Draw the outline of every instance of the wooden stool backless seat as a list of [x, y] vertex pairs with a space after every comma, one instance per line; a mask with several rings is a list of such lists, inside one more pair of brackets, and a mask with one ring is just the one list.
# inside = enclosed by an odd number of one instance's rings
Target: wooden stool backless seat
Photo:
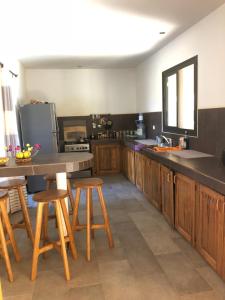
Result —
[[[71, 213], [72, 213], [74, 201], [74, 199], [72, 191], [71, 182], [70, 183], [71, 178], [71, 174], [69, 173], [67, 173], [67, 190], [70, 202], [71, 209]], [[46, 190], [50, 190], [52, 185], [56, 182], [56, 175], [54, 174], [48, 174], [43, 177], [46, 182]]]
[[[68, 214], [64, 198], [68, 197], [68, 192], [64, 190], [49, 190], [38, 193], [33, 196], [33, 200], [38, 203], [37, 207], [36, 228], [35, 234], [33, 256], [32, 265], [31, 280], [35, 280], [37, 275], [37, 269], [38, 259], [39, 255], [44, 253], [54, 248], [59, 251], [63, 259], [64, 268], [66, 280], [70, 280], [70, 273], [67, 255], [66, 248], [66, 243], [69, 243], [70, 248], [72, 253], [73, 259], [77, 259], [77, 251], [76, 249]], [[47, 229], [48, 223], [48, 206], [50, 202], [55, 206], [57, 225], [59, 236], [60, 241], [51, 242], [48, 237]], [[39, 247], [41, 235], [42, 232], [44, 244], [43, 247]], [[64, 236], [64, 230], [63, 225], [65, 221], [66, 232], [67, 230], [67, 236]]]
[[[90, 261], [91, 259], [91, 234], [94, 239], [94, 230], [99, 229], [104, 229], [107, 235], [110, 248], [114, 247], [113, 239], [110, 227], [109, 219], [105, 202], [104, 197], [102, 191], [103, 180], [99, 178], [84, 178], [75, 180], [76, 195], [73, 215], [72, 228], [75, 231], [82, 229], [86, 229], [86, 234], [87, 256], [87, 260]], [[93, 188], [97, 190], [100, 203], [103, 215], [104, 220], [104, 224], [93, 224], [93, 213], [92, 192]], [[78, 218], [78, 213], [80, 198], [81, 191], [82, 189], [86, 190], [86, 224], [80, 224], [77, 222]]]
[[[1, 192], [0, 190], [0, 253], [3, 257], [4, 261], [5, 259], [6, 268], [8, 275], [9, 281], [13, 282], [13, 275], [10, 261], [7, 246], [9, 244], [11, 244], [15, 258], [17, 262], [21, 260], [20, 256], [15, 240], [12, 227], [11, 226], [7, 210], [6, 203], [8, 196], [7, 192]], [[4, 227], [9, 238], [6, 240], [4, 229]]]
[[31, 240], [33, 244], [34, 237], [33, 239], [33, 233], [31, 223], [27, 206], [23, 190], [23, 186], [27, 185], [26, 184], [26, 180], [22, 179], [10, 179], [8, 180], [7, 180], [0, 182], [0, 190], [7, 190], [9, 191], [14, 189], [17, 190], [21, 207], [23, 216], [23, 221], [18, 223], [12, 224], [13, 228], [19, 228], [26, 229], [28, 236]]

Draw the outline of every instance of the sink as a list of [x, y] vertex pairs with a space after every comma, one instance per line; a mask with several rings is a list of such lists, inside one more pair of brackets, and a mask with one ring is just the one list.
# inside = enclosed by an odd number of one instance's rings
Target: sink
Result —
[[172, 151], [172, 154], [179, 157], [187, 159], [199, 158], [208, 157], [212, 157], [213, 155], [201, 152], [200, 152], [193, 150], [185, 150], [181, 151]]

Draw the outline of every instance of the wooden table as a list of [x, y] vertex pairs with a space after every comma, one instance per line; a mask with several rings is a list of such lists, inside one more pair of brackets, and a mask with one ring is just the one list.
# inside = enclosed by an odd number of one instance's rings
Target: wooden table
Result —
[[[67, 190], [67, 185], [66, 172], [73, 172], [87, 169], [92, 167], [93, 161], [93, 154], [86, 152], [79, 152], [77, 153], [67, 153], [45, 154], [39, 154], [33, 158], [31, 162], [22, 164], [16, 164], [15, 159], [11, 158], [5, 167], [0, 167], [0, 177], [26, 176], [35, 175], [56, 174], [56, 178], [57, 188]], [[66, 204], [68, 209], [68, 199], [66, 199]]]

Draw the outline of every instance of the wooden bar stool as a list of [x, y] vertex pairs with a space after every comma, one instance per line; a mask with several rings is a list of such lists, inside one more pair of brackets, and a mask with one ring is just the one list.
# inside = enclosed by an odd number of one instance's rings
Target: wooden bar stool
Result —
[[[33, 196], [34, 201], [38, 202], [37, 211], [36, 226], [33, 255], [32, 265], [31, 280], [35, 280], [37, 275], [37, 269], [38, 259], [39, 255], [44, 253], [54, 248], [59, 251], [62, 256], [63, 260], [65, 275], [66, 279], [70, 281], [70, 274], [68, 261], [66, 249], [66, 243], [69, 243], [70, 248], [72, 253], [73, 259], [77, 259], [77, 252], [73, 235], [65, 202], [64, 198], [68, 196], [67, 191], [63, 190], [49, 190], [42, 192], [38, 193]], [[47, 231], [48, 221], [48, 206], [50, 202], [55, 206], [57, 225], [60, 240], [58, 241], [51, 242], [48, 237]], [[44, 245], [43, 247], [39, 247], [41, 235], [43, 229], [43, 235]], [[68, 236], [64, 236], [63, 224], [64, 220]], [[44, 217], [44, 223], [42, 221]], [[46, 240], [48, 242], [46, 245]]]
[[[11, 244], [15, 258], [17, 262], [21, 259], [16, 243], [13, 232], [13, 230], [10, 223], [9, 217], [7, 211], [6, 202], [8, 198], [8, 193], [6, 192], [1, 192], [0, 190], [0, 252], [3, 257], [5, 261], [7, 273], [8, 273], [8, 277], [9, 281], [13, 282], [13, 275], [10, 261], [7, 246], [9, 244]], [[5, 226], [5, 228], [9, 238], [6, 240], [4, 229]]]
[[[71, 174], [69, 173], [67, 173], [67, 190], [70, 202], [71, 208], [71, 210], [73, 210], [74, 198], [72, 192], [71, 184], [70, 180], [71, 178]], [[50, 190], [52, 185], [52, 184], [56, 182], [56, 175], [54, 174], [49, 174], [44, 176], [44, 180], [46, 180], [46, 190]]]
[[9, 191], [14, 189], [17, 190], [20, 202], [23, 215], [23, 222], [16, 223], [11, 226], [14, 228], [19, 228], [26, 229], [28, 236], [31, 240], [33, 244], [33, 240], [34, 242], [32, 227], [26, 202], [23, 190], [23, 186], [27, 185], [26, 184], [26, 180], [22, 179], [11, 179], [0, 182], [0, 190], [7, 190]]
[[[73, 215], [72, 228], [75, 232], [81, 229], [86, 229], [86, 234], [87, 256], [87, 260], [90, 261], [91, 259], [91, 234], [94, 238], [94, 230], [99, 229], [105, 229], [107, 235], [110, 248], [114, 247], [113, 239], [110, 227], [109, 219], [105, 202], [104, 197], [102, 191], [103, 180], [98, 178], [85, 178], [83, 179], [79, 179], [75, 180], [76, 193], [74, 209]], [[104, 220], [104, 224], [93, 224], [93, 214], [92, 191], [93, 189], [97, 189], [98, 194]], [[78, 212], [80, 199], [81, 189], [86, 189], [86, 203], [87, 207], [86, 216], [87, 224], [78, 224], [77, 219], [78, 221]]]

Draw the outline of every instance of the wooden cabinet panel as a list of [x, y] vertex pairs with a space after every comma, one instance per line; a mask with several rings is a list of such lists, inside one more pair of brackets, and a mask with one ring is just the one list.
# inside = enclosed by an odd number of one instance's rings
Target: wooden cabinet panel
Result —
[[190, 242], [194, 243], [195, 231], [194, 233], [195, 227], [195, 182], [189, 178], [180, 174], [176, 174], [175, 181], [175, 226], [178, 231]]
[[200, 185], [197, 199], [196, 212], [196, 245], [198, 250], [201, 254], [212, 267], [221, 274], [221, 269], [223, 253], [223, 245], [224, 211], [224, 196], [221, 195], [204, 186]]
[[129, 148], [127, 148], [127, 176], [130, 181], [134, 184], [135, 184], [135, 152]]
[[135, 181], [137, 188], [141, 191], [143, 191], [144, 171], [144, 169], [145, 157], [141, 154], [137, 152], [135, 152]]
[[143, 190], [145, 195], [154, 206], [160, 210], [162, 205], [161, 198], [160, 177], [160, 164], [155, 161], [145, 157], [144, 168], [144, 169]]
[[143, 191], [145, 195], [149, 200], [151, 196], [151, 159], [150, 159], [146, 157], [145, 156], [144, 168], [144, 172], [143, 187]]
[[92, 147], [92, 152], [94, 155], [94, 174], [97, 175], [104, 175], [108, 174], [119, 173], [120, 171], [121, 166], [120, 159], [120, 145], [112, 144], [102, 144], [98, 145], [94, 145], [94, 147]]
[[175, 221], [175, 216], [174, 211], [175, 207], [174, 202], [174, 191], [173, 176], [173, 172], [169, 169], [164, 166], [161, 165], [160, 176], [161, 174], [161, 190], [162, 208], [162, 212], [164, 216], [168, 223], [174, 227]]
[[162, 206], [161, 196], [160, 181], [160, 164], [153, 160], [152, 159], [150, 168], [151, 176], [150, 174], [151, 181], [150, 196], [150, 200], [153, 204], [154, 206], [160, 210], [161, 210]]

